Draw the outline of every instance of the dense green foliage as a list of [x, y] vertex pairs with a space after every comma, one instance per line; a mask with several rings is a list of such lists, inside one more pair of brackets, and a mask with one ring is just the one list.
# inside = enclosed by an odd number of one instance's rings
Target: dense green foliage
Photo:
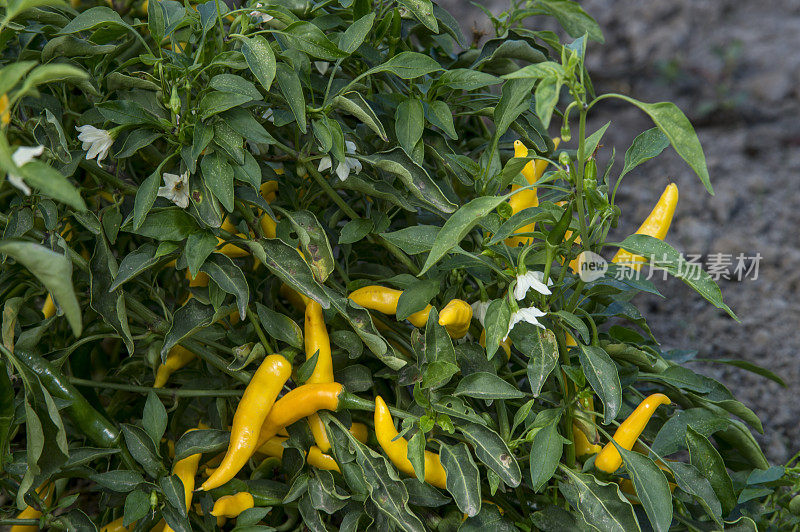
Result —
[[[174, 530], [215, 530], [214, 499], [240, 491], [252, 492], [256, 506], [223, 526], [240, 530], [516, 530], [748, 529], [797, 526], [789, 505], [796, 469], [770, 466], [752, 435], [762, 424], [725, 386], [684, 366], [697, 353], [663, 349], [635, 304], [637, 292], [659, 293], [653, 283], [614, 263], [601, 278], [586, 282], [566, 266], [583, 251], [625, 250], [659, 259], [659, 267], [682, 279], [711, 304], [736, 317], [707, 273], [690, 275], [676, 249], [656, 238], [637, 234], [613, 245], [606, 238], [621, 214], [613, 199], [623, 176], [667, 149], [674, 149], [712, 193], [703, 151], [687, 118], [671, 103], [644, 104], [622, 95], [596, 95], [583, 61], [588, 46], [604, 41], [599, 26], [572, 0], [514, 1], [510, 10], [492, 19], [497, 33], [480, 46], [465, 39], [455, 18], [429, 0], [263, 0], [232, 10], [222, 2], [114, 1], [114, 8], [40, 0], [8, 0], [0, 25], [0, 173], [2, 343], [0, 355], [0, 523], [92, 530], [119, 518], [136, 530], [158, 529], [163, 518]], [[364, 400], [349, 410], [321, 414], [340, 473], [317, 469], [303, 460], [314, 441], [306, 423], [291, 424], [282, 460], [257, 454], [234, 480], [211, 492], [195, 491], [193, 508], [185, 508], [182, 483], [171, 473], [173, 462], [199, 452], [206, 464], [228, 446], [228, 430], [239, 398], [265, 353], [281, 352], [295, 364], [290, 388], [307, 380], [317, 359], [303, 353], [303, 312], [287, 300], [285, 285], [321, 304], [332, 345], [336, 381]], [[445, 491], [398, 472], [371, 436], [363, 445], [343, 429], [354, 419], [372, 428], [371, 402], [379, 394], [392, 406], [419, 479], [424, 449], [438, 453], [448, 476]], [[673, 403], [657, 409], [634, 451], [622, 451], [623, 467], [612, 474], [597, 470], [592, 455], [576, 456], [575, 433], [580, 430], [601, 446], [646, 395], [665, 393]], [[601, 143], [605, 130], [586, 132], [587, 114], [608, 97], [628, 101], [655, 122], [626, 150], [623, 170], [613, 168], [614, 151]], [[347, 300], [349, 292], [372, 283], [403, 290], [395, 318], [368, 311]], [[436, 313], [455, 297], [483, 306], [464, 339], [451, 339]], [[517, 210], [507, 200], [532, 189], [520, 171], [534, 159], [549, 163], [536, 185], [538, 202]], [[197, 356], [173, 373], [164, 387], [153, 387], [156, 370], [177, 345]], [[511, 297], [526, 271], [553, 280], [549, 288]], [[557, 21], [563, 32], [533, 31], [521, 25], [527, 19]], [[430, 304], [435, 309], [419, 330], [404, 319]], [[536, 309], [540, 328], [529, 315], [514, 325], [520, 309]], [[278, 182], [274, 197], [258, 192], [270, 180]], [[516, 139], [529, 149], [527, 156], [513, 157]], [[781, 381], [764, 368], [738, 366]], [[510, 358], [499, 347], [508, 334]], [[198, 273], [209, 281], [188, 286]]]

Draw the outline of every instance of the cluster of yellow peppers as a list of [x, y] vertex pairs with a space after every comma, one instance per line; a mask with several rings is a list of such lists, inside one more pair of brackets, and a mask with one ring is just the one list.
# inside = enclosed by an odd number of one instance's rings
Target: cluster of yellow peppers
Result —
[[[279, 354], [269, 355], [261, 364], [244, 392], [233, 419], [229, 446], [219, 465], [202, 485], [200, 490], [211, 490], [231, 480], [255, 453], [282, 458], [286, 427], [306, 417], [316, 444], [309, 449], [306, 459], [310, 465], [322, 469], [339, 471], [337, 463], [328, 453], [331, 447], [323, 423], [318, 414], [320, 410], [336, 411], [344, 388], [334, 380], [330, 343], [320, 304], [283, 285], [280, 293], [305, 315], [305, 350], [307, 357], [317, 355], [316, 365], [308, 381], [277, 398], [292, 373], [291, 363]], [[394, 465], [405, 474], [414, 475], [414, 469], [407, 457], [408, 441], [399, 436], [388, 407], [379, 395], [375, 400], [374, 423], [377, 441]], [[622, 449], [631, 450], [657, 407], [671, 402], [664, 394], [654, 394], [644, 399], [613, 435], [613, 439]], [[587, 458], [595, 454], [595, 468], [613, 474], [622, 465], [622, 457], [612, 441], [603, 447], [590, 441], [577, 423], [573, 427], [576, 457]], [[636, 232], [662, 239], [666, 236], [678, 201], [678, 191], [675, 184], [669, 184], [651, 213]], [[354, 290], [349, 297], [355, 304], [390, 316], [395, 314], [402, 291], [375, 285]], [[445, 327], [450, 336], [457, 339], [466, 335], [472, 318], [472, 307], [461, 299], [452, 299], [439, 313], [439, 324]], [[253, 496], [244, 492], [219, 498], [216, 502], [212, 514], [221, 518], [232, 518], [254, 505]], [[175, 462], [173, 471], [182, 481], [186, 496], [186, 508], [190, 507], [201, 455], [196, 454]], [[178, 345], [171, 349], [165, 362], [158, 368], [155, 387], [164, 386], [172, 373], [189, 363], [196, 355]], [[446, 488], [446, 474], [438, 454], [425, 450], [425, 481], [440, 488]], [[539, 204], [535, 187], [519, 191], [509, 200], [513, 213]], [[547, 168], [547, 160], [538, 160], [527, 163], [522, 172], [529, 184], [535, 184]], [[639, 270], [645, 259], [620, 249], [611, 261]], [[416, 327], [424, 327], [433, 306], [428, 306], [406, 318]], [[260, 224], [265, 237], [274, 238], [276, 223], [270, 216], [261, 213]], [[232, 257], [246, 256], [247, 251], [220, 239], [220, 252]], [[261, 186], [262, 197], [269, 202], [274, 200], [278, 182], [270, 181]], [[360, 423], [352, 423], [351, 432], [362, 443], [367, 441], [367, 427]], [[505, 241], [509, 245], [528, 244], [532, 237], [511, 236]], [[209, 278], [202, 273], [190, 280], [190, 286], [206, 286]], [[48, 317], [55, 315], [55, 305], [49, 295], [42, 312]], [[125, 530], [121, 518], [103, 527], [103, 531]], [[516, 157], [527, 157], [528, 151], [522, 142], [518, 141], [514, 145]], [[28, 507], [19, 518], [35, 518], [42, 514]], [[595, 408], [591, 397], [581, 401], [581, 407], [590, 412]], [[237, 231], [227, 217], [221, 228], [229, 232]], [[624, 491], [634, 494], [629, 481], [623, 478], [620, 483]], [[535, 228], [530, 224], [516, 232], [529, 234]], [[510, 356], [510, 343], [506, 341], [501, 346]], [[34, 528], [16, 526], [11, 529], [18, 532]], [[574, 339], [568, 335], [567, 346], [576, 346]], [[163, 532], [171, 530], [165, 523], [160, 525]], [[479, 342], [485, 346], [485, 330]]]

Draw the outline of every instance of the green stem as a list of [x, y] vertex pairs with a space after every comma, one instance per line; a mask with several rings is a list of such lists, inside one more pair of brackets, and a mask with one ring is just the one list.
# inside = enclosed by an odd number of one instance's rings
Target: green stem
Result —
[[590, 244], [586, 225], [583, 188], [583, 184], [585, 161], [585, 145], [586, 121], [587, 111], [583, 107], [580, 111], [579, 126], [579, 144], [577, 153], [576, 184], [577, 193], [576, 198], [581, 239], [581, 243], [584, 250], [590, 250]]
[[152, 391], [159, 395], [175, 397], [239, 397], [243, 394], [243, 390], [216, 390], [182, 389], [154, 388], [151, 387], [113, 383], [101, 382], [73, 377], [69, 377], [69, 381], [74, 385], [95, 388], [119, 390], [145, 394]]
[[501, 434], [500, 434], [504, 441], [509, 441], [510, 437], [510, 429], [507, 410], [506, 409], [504, 400], [497, 400], [495, 404], [496, 410], [498, 417], [498, 423], [500, 430]]
[[131, 185], [124, 182], [116, 176], [99, 167], [99, 166], [84, 159], [82, 159], [79, 164], [80, 167], [89, 173], [100, 179], [100, 180], [117, 188], [125, 194], [130, 195], [135, 195], [137, 191], [137, 187]]
[[263, 331], [257, 318], [254, 314], [249, 305], [246, 309], [246, 313], [249, 320], [253, 326], [258, 336], [260, 341], [265, 349], [269, 355], [273, 355], [274, 351], [268, 341]]
[[224, 373], [245, 384], [249, 384], [252, 376], [249, 372], [238, 370], [230, 370], [226, 361], [214, 353], [208, 350], [198, 341], [191, 339], [183, 339], [181, 344], [200, 358], [212, 366]]

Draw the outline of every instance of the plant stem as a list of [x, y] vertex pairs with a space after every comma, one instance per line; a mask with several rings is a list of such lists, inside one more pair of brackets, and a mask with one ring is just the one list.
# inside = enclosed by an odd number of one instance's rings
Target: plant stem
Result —
[[206, 349], [201, 343], [196, 340], [190, 339], [183, 339], [181, 344], [209, 364], [224, 373], [245, 384], [249, 384], [252, 376], [249, 372], [238, 370], [232, 370], [228, 368], [228, 364], [222, 358]]
[[129, 385], [116, 383], [98, 382], [91, 380], [72, 377], [68, 377], [69, 381], [73, 384], [80, 386], [107, 389], [112, 389], [132, 392], [146, 394], [152, 391], [159, 395], [175, 397], [238, 397], [243, 394], [243, 390], [216, 390], [182, 389], [154, 388], [145, 386]]
[[252, 323], [261, 343], [269, 355], [273, 355], [274, 351], [268, 341], [262, 329], [258, 320], [251, 309], [249, 305], [246, 309], [246, 313], [249, 320]]
[[124, 182], [116, 176], [99, 167], [98, 165], [90, 163], [88, 160], [82, 159], [79, 164], [80, 167], [101, 180], [117, 188], [125, 194], [130, 195], [135, 195], [137, 191], [137, 187], [131, 185]]
[[577, 189], [576, 199], [580, 229], [581, 241], [584, 250], [590, 250], [590, 244], [586, 224], [583, 191], [583, 184], [585, 161], [585, 144], [586, 120], [587, 110], [582, 106], [579, 116], [579, 144], [577, 153], [576, 174], [576, 191]]

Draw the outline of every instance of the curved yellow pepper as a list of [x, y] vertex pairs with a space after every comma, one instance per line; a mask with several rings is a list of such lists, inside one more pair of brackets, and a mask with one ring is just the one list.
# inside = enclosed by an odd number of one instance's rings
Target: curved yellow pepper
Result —
[[[354, 291], [347, 297], [357, 304], [367, 309], [374, 310], [385, 314], [392, 315], [396, 314], [398, 301], [402, 291], [377, 285], [369, 285]], [[431, 305], [427, 305], [424, 309], [413, 314], [407, 318], [414, 326], [419, 327], [425, 326], [431, 309]]]
[[7, 94], [3, 94], [0, 98], [0, 123], [4, 126], [9, 124], [11, 119], [10, 110], [10, 102], [9, 98]]
[[305, 307], [310, 299], [306, 296], [296, 291], [284, 283], [282, 283], [279, 289], [279, 294], [291, 304], [297, 311], [305, 312]]
[[230, 441], [226, 454], [218, 468], [203, 484], [201, 489], [208, 490], [221, 486], [235, 476], [257, 449], [258, 432], [274, 405], [277, 397], [291, 374], [292, 365], [282, 356], [277, 354], [266, 357], [250, 381], [238, 406], [233, 419]]
[[[635, 234], [648, 235], [663, 240], [666, 236], [670, 227], [679, 198], [678, 188], [674, 183], [670, 183], [665, 189], [656, 205], [648, 216], [638, 229]], [[626, 265], [637, 271], [640, 271], [646, 259], [639, 255], [635, 255], [621, 248], [612, 259], [612, 263]]]
[[[237, 258], [249, 256], [249, 252], [233, 244], [227, 243], [227, 245], [223, 239], [218, 237], [218, 244], [223, 246], [217, 251], [231, 258]], [[237, 233], [238, 229], [234, 226], [229, 217], [226, 216], [221, 226], [221, 229], [230, 233], [236, 234], [242, 238], [248, 238], [241, 233]]]
[[220, 497], [215, 503], [210, 515], [217, 517], [235, 518], [246, 510], [255, 507], [255, 502], [253, 496], [247, 492], [240, 492], [236, 494]]
[[174, 345], [168, 352], [165, 362], [159, 365], [154, 382], [153, 387], [158, 388], [164, 387], [172, 373], [183, 367], [196, 358], [195, 354], [180, 345]]
[[[411, 476], [415, 475], [414, 469], [407, 456], [408, 450], [408, 443], [405, 438], [399, 437], [388, 407], [381, 396], [376, 396], [375, 403], [374, 421], [376, 436], [379, 444], [394, 465], [401, 471]], [[446, 488], [446, 473], [441, 463], [439, 455], [426, 450], [424, 454], [424, 472], [425, 482], [440, 488]]]
[[344, 389], [342, 384], [334, 383], [305, 384], [290, 391], [275, 403], [261, 428], [257, 448], [276, 435], [282, 429], [321, 410], [327, 410], [336, 411], [339, 406], [339, 401]]
[[[624, 449], [630, 450], [643, 431], [658, 406], [671, 404], [671, 400], [665, 394], [657, 393], [649, 396], [643, 400], [625, 421], [623, 421], [614, 433], [613, 440]], [[609, 473], [616, 471], [622, 465], [622, 457], [613, 442], [608, 442], [595, 460], [595, 465], [599, 470]]]
[[[512, 212], [515, 214], [527, 208], [539, 206], [537, 188], [529, 188], [518, 192], [509, 199], [509, 204], [512, 208]], [[529, 162], [524, 166], [521, 172], [526, 179], [529, 185], [535, 184], [543, 174], [548, 164], [547, 160], [538, 159]], [[528, 156], [528, 149], [521, 140], [515, 140], [514, 145], [515, 157], [523, 158]], [[510, 237], [505, 240], [507, 245], [515, 247], [521, 243], [527, 245], [533, 239], [530, 237]], [[519, 228], [515, 233], [532, 233], [535, 228], [535, 222]], [[520, 185], [512, 184], [511, 189], [512, 192], [520, 189]], [[554, 139], [555, 148], [557, 148], [560, 142], [560, 138]]]
[[[577, 423], [573, 422], [573, 439], [575, 451], [575, 456], [579, 457], [596, 454], [603, 449], [599, 444], [591, 443], [588, 439], [587, 435], [582, 431]], [[580, 400], [583, 409], [594, 412], [594, 403], [593, 396]], [[566, 333], [566, 345], [569, 347], [576, 347], [577, 343], [569, 333]], [[594, 416], [592, 413], [591, 417], [594, 421]]]
[[[193, 492], [195, 487], [195, 479], [202, 453], [196, 453], [176, 462], [173, 466], [172, 473], [178, 476], [184, 488], [185, 506], [187, 511], [191, 508], [191, 504], [193, 496]], [[175, 532], [169, 525], [165, 524], [161, 532]], [[202, 424], [197, 428], [189, 429], [187, 433], [200, 428], [207, 428]], [[123, 521], [120, 519], [120, 526]]]
[[456, 339], [462, 338], [468, 331], [473, 313], [472, 307], [466, 302], [460, 299], [453, 299], [439, 312], [439, 324], [445, 327], [450, 336]]
[[[306, 384], [329, 383], [334, 381], [332, 357], [329, 337], [322, 313], [322, 308], [318, 302], [309, 299], [305, 309], [305, 328], [304, 332], [305, 350], [307, 359], [317, 354], [317, 361], [314, 369]], [[323, 423], [315, 412], [308, 418], [308, 422], [318, 447], [325, 451], [329, 450], [330, 446]]]

